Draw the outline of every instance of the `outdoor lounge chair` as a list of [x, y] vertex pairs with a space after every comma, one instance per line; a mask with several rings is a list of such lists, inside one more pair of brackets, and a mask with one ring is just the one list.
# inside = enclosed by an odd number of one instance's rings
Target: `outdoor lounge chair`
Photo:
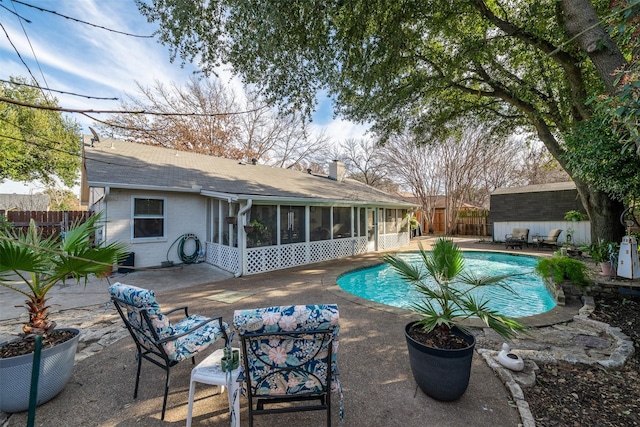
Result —
[[[338, 380], [337, 357], [339, 326], [339, 314], [337, 305], [300, 305], [263, 308], [248, 310], [238, 310], [234, 312], [233, 327], [240, 337], [243, 365], [238, 381], [244, 382], [241, 386], [249, 402], [249, 426], [253, 427], [253, 415], [301, 411], [326, 410], [327, 426], [331, 426], [331, 390], [342, 391]], [[340, 415], [342, 420], [342, 396], [340, 402]], [[279, 404], [274, 407], [266, 408], [265, 405]]]
[[[111, 298], [135, 343], [137, 349], [136, 358], [138, 362], [134, 395], [134, 399], [137, 398], [141, 368], [143, 358], [163, 369], [166, 373], [163, 405], [161, 419], [164, 419], [168, 393], [170, 368], [183, 360], [190, 359], [195, 365], [195, 355], [208, 347], [222, 336], [227, 346], [228, 340], [228, 325], [219, 317], [208, 318], [200, 315], [189, 316], [187, 307], [180, 307], [162, 313], [152, 290], [148, 290], [120, 283], [115, 283], [109, 287]], [[168, 314], [184, 310], [185, 318], [179, 322], [172, 324], [169, 319]]]
[[538, 248], [546, 247], [550, 247], [555, 248], [558, 246], [558, 239], [563, 230], [561, 229], [551, 229], [547, 237], [541, 238], [543, 237], [535, 237], [534, 242]]
[[525, 243], [528, 247], [529, 229], [527, 228], [513, 228], [512, 233], [505, 235], [505, 248], [511, 247], [514, 249], [518, 246], [521, 250]]

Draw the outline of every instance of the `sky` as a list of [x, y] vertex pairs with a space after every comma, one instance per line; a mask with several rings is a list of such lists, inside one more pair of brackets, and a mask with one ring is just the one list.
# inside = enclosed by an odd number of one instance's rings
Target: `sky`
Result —
[[[137, 95], [136, 81], [150, 87], [156, 80], [166, 83], [173, 82], [183, 85], [197, 69], [195, 65], [187, 64], [182, 68], [179, 61], [171, 63], [168, 49], [159, 43], [156, 38], [133, 37], [101, 29], [9, 0], [5, 0], [0, 3], [0, 53], [0, 79], [8, 81], [11, 76], [34, 77], [42, 87], [95, 97], [124, 99], [126, 94]], [[133, 0], [60, 0], [54, 1], [20, 0], [24, 3], [113, 30], [143, 36], [150, 36], [158, 26], [148, 23], [138, 11]], [[313, 130], [319, 132], [323, 129], [336, 143], [348, 138], [364, 137], [367, 127], [339, 119], [334, 119], [330, 100], [322, 96], [313, 120]], [[54, 93], [62, 107], [72, 109], [119, 110], [119, 101], [92, 99], [64, 94]], [[42, 191], [42, 187], [35, 183], [27, 185], [6, 181], [0, 184], [0, 193], [27, 193]], [[223, 83], [229, 84], [236, 91], [241, 90], [240, 81], [223, 68], [219, 72]], [[89, 133], [88, 127], [94, 125], [90, 119], [74, 113], [73, 118], [81, 124], [84, 133]], [[18, 18], [16, 14], [32, 22], [28, 23]], [[101, 114], [97, 118], [106, 118], [107, 114]]]

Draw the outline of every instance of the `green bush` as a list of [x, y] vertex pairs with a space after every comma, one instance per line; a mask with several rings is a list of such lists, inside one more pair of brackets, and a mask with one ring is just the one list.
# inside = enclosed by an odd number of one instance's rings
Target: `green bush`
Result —
[[544, 258], [539, 261], [535, 269], [542, 277], [546, 279], [553, 278], [555, 282], [559, 284], [566, 280], [570, 281], [581, 288], [589, 284], [587, 265], [575, 259], [563, 256], [554, 255], [552, 258]]

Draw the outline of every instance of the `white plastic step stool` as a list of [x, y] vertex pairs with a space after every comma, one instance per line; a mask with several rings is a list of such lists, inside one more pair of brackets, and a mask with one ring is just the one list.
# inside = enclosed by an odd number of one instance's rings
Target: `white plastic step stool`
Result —
[[[221, 393], [227, 385], [227, 373], [223, 372], [221, 366], [221, 361], [224, 355], [224, 349], [218, 349], [202, 361], [192, 370], [190, 384], [188, 410], [186, 427], [191, 427], [192, 414], [195, 386], [196, 382], [212, 385], [217, 385], [221, 387]], [[231, 383], [228, 393], [230, 416], [233, 410], [232, 427], [239, 427], [240, 423], [239, 402], [237, 377], [239, 372], [239, 368], [231, 371]], [[239, 350], [234, 348], [233, 350]]]

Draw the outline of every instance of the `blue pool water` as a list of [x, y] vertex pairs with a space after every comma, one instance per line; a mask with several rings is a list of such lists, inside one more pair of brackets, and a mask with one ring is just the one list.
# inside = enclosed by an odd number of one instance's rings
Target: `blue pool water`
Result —
[[[488, 286], [476, 288], [473, 293], [487, 301], [487, 305], [501, 314], [512, 317], [524, 317], [543, 313], [555, 307], [556, 303], [540, 277], [534, 271], [538, 258], [489, 252], [465, 252], [465, 269], [480, 275], [520, 274], [504, 281], [514, 292], [504, 289], [499, 286]], [[411, 303], [423, 296], [414, 290], [412, 285], [404, 280], [387, 264], [349, 272], [338, 278], [337, 283], [343, 290], [365, 299], [400, 308], [410, 308]], [[398, 255], [410, 262], [421, 264], [421, 258], [415, 251]]]

